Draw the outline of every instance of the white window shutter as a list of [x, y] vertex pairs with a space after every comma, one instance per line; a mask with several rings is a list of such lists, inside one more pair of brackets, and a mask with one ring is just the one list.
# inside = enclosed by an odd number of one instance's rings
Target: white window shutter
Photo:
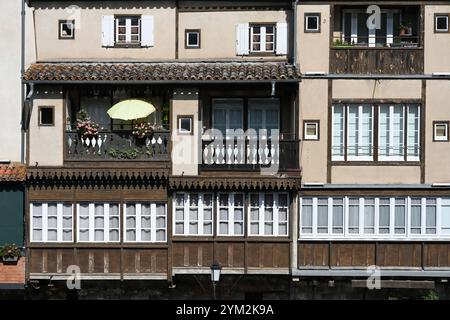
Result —
[[248, 23], [244, 23], [242, 24], [238, 24], [236, 28], [236, 54], [239, 55], [248, 55], [249, 53], [249, 25]]
[[276, 54], [281, 55], [287, 55], [288, 53], [288, 30], [287, 23], [277, 23], [276, 30]]
[[141, 20], [141, 45], [144, 46], [154, 46], [154, 17], [150, 15], [142, 15]]
[[114, 45], [114, 16], [112, 15], [104, 15], [106, 16], [102, 16], [102, 46], [107, 47], [115, 46]]

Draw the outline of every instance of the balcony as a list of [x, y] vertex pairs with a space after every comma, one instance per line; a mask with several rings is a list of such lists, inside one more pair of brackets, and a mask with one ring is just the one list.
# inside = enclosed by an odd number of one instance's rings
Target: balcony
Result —
[[423, 19], [419, 6], [387, 7], [381, 7], [379, 25], [369, 29], [366, 23], [371, 15], [366, 13], [366, 8], [360, 7], [335, 6], [333, 29], [331, 41], [330, 72], [337, 74], [380, 74], [399, 75], [422, 74], [424, 70], [424, 63], [423, 40], [420, 36], [423, 28]]
[[244, 139], [240, 137], [225, 138], [221, 140], [205, 138], [202, 139], [202, 153], [203, 157], [202, 170], [226, 170], [230, 169], [237, 170], [258, 170], [262, 168], [278, 168], [278, 170], [291, 170], [299, 168], [299, 141], [290, 135], [280, 135], [279, 141], [273, 141], [267, 138], [257, 139], [248, 138]]
[[130, 131], [100, 131], [95, 136], [85, 137], [76, 131], [65, 131], [65, 161], [120, 161], [124, 160], [131, 161], [169, 161], [169, 149], [168, 144], [170, 136], [168, 131], [162, 130], [160, 131], [155, 131], [152, 135], [142, 139], [136, 139]]

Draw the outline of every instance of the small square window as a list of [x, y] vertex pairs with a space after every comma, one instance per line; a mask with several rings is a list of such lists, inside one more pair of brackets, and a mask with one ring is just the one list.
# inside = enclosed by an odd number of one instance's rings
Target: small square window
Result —
[[321, 17], [320, 13], [305, 13], [305, 32], [310, 33], [319, 33], [320, 31], [320, 17]]
[[187, 49], [196, 48], [200, 48], [200, 30], [187, 30], [185, 31], [186, 47]]
[[178, 133], [181, 134], [193, 134], [193, 116], [178, 116]]
[[59, 20], [59, 39], [74, 39], [75, 29], [75, 21], [73, 20]]
[[304, 121], [304, 134], [303, 139], [306, 140], [319, 140], [319, 121], [317, 120], [306, 120], [308, 121]]
[[54, 107], [39, 107], [39, 126], [54, 126]]
[[448, 122], [434, 122], [433, 125], [433, 129], [434, 131], [433, 136], [434, 134], [433, 139], [435, 141], [449, 141], [448, 128]]
[[448, 25], [449, 16], [445, 14], [436, 14], [435, 17], [435, 32], [448, 32], [449, 30], [449, 23]]

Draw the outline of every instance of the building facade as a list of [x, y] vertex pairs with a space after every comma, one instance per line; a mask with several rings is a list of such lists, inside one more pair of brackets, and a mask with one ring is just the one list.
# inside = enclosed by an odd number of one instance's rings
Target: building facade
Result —
[[[367, 13], [370, 3], [297, 1], [164, 1], [32, 1], [27, 2], [33, 12], [35, 60], [22, 76], [28, 90], [23, 112], [27, 131], [26, 245], [27, 249], [27, 279], [35, 286], [69, 279], [74, 265], [80, 273], [83, 285], [94, 290], [96, 286], [160, 287], [161, 296], [184, 295], [182, 288], [208, 288], [211, 265], [218, 262], [222, 269], [221, 297], [258, 298], [277, 297], [288, 298], [307, 297], [311, 287], [338, 282], [355, 288], [352, 292], [362, 293], [371, 270], [380, 271], [384, 286], [434, 288], [449, 276], [450, 180], [445, 161], [448, 121], [445, 100], [449, 87], [449, 62], [442, 58], [449, 49], [449, 2], [380, 1]], [[156, 109], [139, 128], [140, 122], [111, 119], [106, 112], [119, 101], [138, 99], [151, 102]], [[374, 28], [366, 22], [373, 13]], [[209, 297], [209, 288], [197, 295]]]

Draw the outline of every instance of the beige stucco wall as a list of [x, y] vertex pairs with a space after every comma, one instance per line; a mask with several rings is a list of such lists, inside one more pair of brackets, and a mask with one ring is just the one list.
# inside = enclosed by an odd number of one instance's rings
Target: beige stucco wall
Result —
[[333, 80], [333, 99], [421, 99], [421, 80]]
[[332, 169], [331, 179], [333, 184], [420, 184], [420, 166], [333, 166]]
[[[35, 3], [35, 16], [37, 51], [37, 60], [71, 60], [88, 59], [111, 60], [123, 59], [130, 60], [142, 60], [175, 59], [175, 9], [172, 1], [149, 1], [144, 3], [136, 1], [121, 2], [71, 2], [67, 4], [60, 2], [56, 5], [49, 3]], [[115, 14], [146, 14], [154, 16], [154, 46], [147, 48], [105, 48], [101, 46], [101, 27], [103, 15], [113, 15]], [[79, 24], [75, 32], [75, 40], [58, 40], [58, 20], [75, 19]], [[69, 5], [79, 6], [82, 10], [68, 10]]]
[[427, 81], [426, 96], [426, 133], [425, 168], [425, 183], [450, 183], [450, 142], [433, 142], [433, 121], [450, 121], [450, 81], [445, 81], [431, 80]]
[[[302, 139], [301, 144], [301, 158], [302, 179], [303, 183], [325, 183], [327, 172], [327, 129], [328, 89], [328, 80], [304, 80], [299, 84], [300, 100], [300, 118], [299, 135]], [[320, 120], [319, 131], [320, 141], [303, 141], [304, 135], [303, 120]]]
[[[223, 59], [227, 58], [254, 59], [254, 56], [236, 56], [236, 26], [240, 23], [263, 23], [290, 22], [287, 11], [237, 11], [179, 12], [179, 59]], [[185, 29], [201, 29], [201, 49], [185, 49]], [[265, 59], [285, 59], [287, 56], [270, 56]]]
[[[63, 97], [62, 92], [55, 90], [48, 89], [47, 91], [44, 89], [37, 92], [33, 100], [33, 108], [30, 121], [29, 136], [29, 165], [33, 166], [37, 164], [40, 166], [63, 166]], [[39, 106], [54, 106], [55, 118], [55, 126], [38, 126], [38, 110]]]
[[[199, 110], [198, 89], [175, 89], [171, 103], [171, 110], [172, 146], [171, 154], [172, 166], [172, 175], [178, 175], [191, 176], [198, 175], [198, 169], [199, 159], [198, 155], [199, 145], [199, 134], [201, 134], [199, 124]], [[188, 116], [193, 116], [193, 135], [178, 133], [178, 126], [177, 119], [179, 115]]]
[[450, 72], [450, 33], [434, 33], [434, 13], [450, 13], [450, 5], [427, 5], [425, 8], [425, 35], [424, 60], [425, 73], [442, 72]]
[[[330, 7], [328, 4], [320, 5], [310, 5], [303, 4], [298, 6], [297, 17], [297, 60], [300, 66], [300, 70], [302, 73], [309, 72], [329, 72], [330, 28]], [[304, 33], [304, 17], [305, 13], [321, 13], [321, 18], [320, 33]]]
[[[20, 162], [21, 158], [21, 110], [22, 106], [21, 99], [21, 26], [21, 1], [0, 1], [0, 20], [7, 23], [0, 24], [0, 33], [6, 41], [0, 41], [0, 48], [1, 57], [0, 64], [0, 100], [2, 103], [0, 108], [1, 112], [0, 121], [0, 160], [8, 160], [14, 162]], [[31, 40], [25, 51], [26, 65], [34, 60], [34, 50], [33, 43]], [[29, 40], [28, 36], [32, 30], [32, 17], [30, 8], [26, 7], [26, 28], [27, 40]]]

